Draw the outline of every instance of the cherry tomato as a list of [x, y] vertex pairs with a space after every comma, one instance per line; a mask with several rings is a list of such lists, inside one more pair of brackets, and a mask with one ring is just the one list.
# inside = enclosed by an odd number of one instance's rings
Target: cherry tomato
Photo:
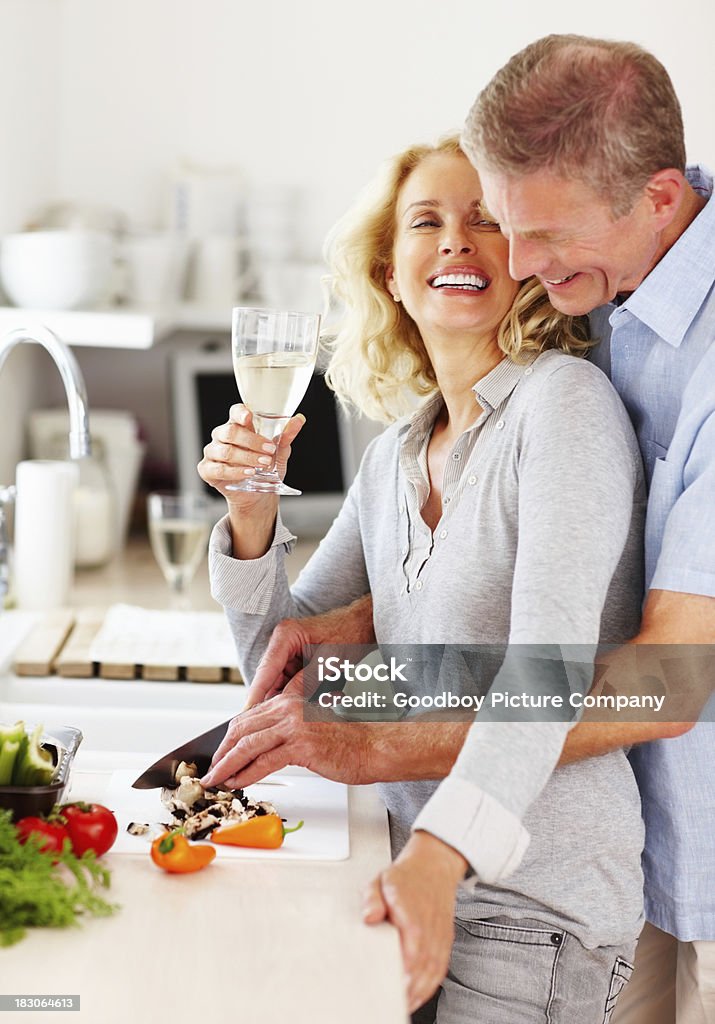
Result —
[[44, 852], [51, 853], [61, 853], [64, 843], [69, 837], [67, 829], [61, 821], [52, 821], [36, 816], [29, 816], [19, 820], [16, 824], [16, 831], [20, 843], [25, 844], [30, 835], [35, 835]]
[[60, 809], [61, 816], [66, 820], [66, 829], [74, 852], [79, 858], [86, 850], [93, 850], [97, 857], [101, 856], [111, 848], [118, 834], [118, 827], [116, 819], [112, 811], [101, 805], [78, 802], [64, 805]]

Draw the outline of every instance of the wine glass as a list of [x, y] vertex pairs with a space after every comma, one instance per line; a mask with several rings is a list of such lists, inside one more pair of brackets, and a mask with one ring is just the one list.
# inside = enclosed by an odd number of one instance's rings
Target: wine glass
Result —
[[172, 606], [177, 608], [188, 607], [187, 587], [193, 578], [204, 555], [211, 526], [211, 503], [208, 496], [199, 494], [164, 492], [154, 492], [147, 496], [148, 527], [152, 551], [172, 592]]
[[[312, 378], [318, 349], [320, 314], [244, 307], [235, 307], [232, 313], [232, 351], [234, 371], [241, 399], [253, 415], [254, 426], [259, 434], [276, 441], [300, 403]], [[254, 475], [238, 484], [227, 485], [226, 490], [299, 495], [303, 492], [283, 484], [276, 471], [276, 459], [268, 469], [259, 468]]]

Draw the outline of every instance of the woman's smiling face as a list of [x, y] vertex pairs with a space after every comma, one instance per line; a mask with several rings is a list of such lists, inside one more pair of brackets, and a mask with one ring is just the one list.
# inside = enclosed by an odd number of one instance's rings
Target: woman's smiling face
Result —
[[495, 339], [498, 327], [511, 307], [521, 284], [510, 278], [508, 270], [508, 243], [481, 205], [482, 193], [478, 175], [466, 157], [459, 154], [433, 153], [426, 157], [411, 173], [402, 186], [397, 200], [393, 263], [386, 280], [390, 292], [398, 297], [418, 327], [426, 343], [455, 334], [473, 334], [479, 338]]

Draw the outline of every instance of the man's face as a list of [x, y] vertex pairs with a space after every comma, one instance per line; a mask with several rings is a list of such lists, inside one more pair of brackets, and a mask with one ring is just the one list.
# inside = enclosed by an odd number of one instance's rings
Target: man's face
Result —
[[615, 220], [610, 208], [589, 186], [542, 171], [516, 178], [480, 168], [485, 205], [509, 241], [510, 275], [518, 281], [535, 274], [544, 284], [554, 307], [567, 314], [580, 316], [613, 299], [617, 293], [633, 291], [652, 268], [658, 256], [659, 233], [653, 221], [653, 209], [645, 188], [630, 212]]

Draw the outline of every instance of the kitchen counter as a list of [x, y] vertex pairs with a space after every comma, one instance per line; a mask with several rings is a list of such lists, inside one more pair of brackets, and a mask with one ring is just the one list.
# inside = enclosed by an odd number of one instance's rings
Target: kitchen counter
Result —
[[[168, 608], [170, 601], [170, 592], [149, 545], [148, 537], [131, 536], [122, 553], [100, 568], [76, 570], [69, 603], [75, 607], [106, 607], [117, 602], [125, 602], [149, 608]], [[209, 591], [207, 559], [203, 559], [188, 589], [191, 607], [195, 610], [220, 610]], [[315, 542], [298, 540], [286, 563], [289, 580], [291, 584], [315, 548]]]
[[[389, 925], [368, 928], [360, 921], [361, 889], [390, 858], [383, 810], [371, 788], [353, 788], [350, 793], [350, 858], [343, 862], [308, 863], [218, 859], [207, 869], [194, 875], [172, 876], [160, 872], [147, 856], [106, 855], [113, 877], [111, 896], [122, 908], [114, 917], [87, 920], [79, 929], [34, 929], [19, 945], [0, 951], [0, 974], [4, 993], [81, 995], [79, 1020], [92, 1024], [154, 1024], [164, 1018], [180, 1024], [225, 1017], [248, 1024], [395, 1024], [406, 1021], [397, 936]], [[100, 798], [109, 770], [76, 772], [72, 797]], [[145, 767], [135, 754], [113, 767]], [[25, 1014], [10, 1013], [7, 1019], [30, 1020]]]
[[[19, 945], [0, 951], [0, 992], [31, 995], [81, 995], [79, 1019], [87, 1024], [152, 1024], [164, 1018], [182, 1024], [224, 1015], [247, 1024], [404, 1024], [406, 1017], [398, 936], [391, 926], [366, 927], [361, 921], [362, 888], [390, 860], [386, 813], [373, 787], [352, 787], [349, 793], [351, 855], [343, 862], [222, 860], [197, 875], [165, 876], [143, 855], [106, 855], [113, 879], [111, 897], [122, 909], [109, 919], [88, 919], [77, 929], [33, 929]], [[185, 738], [225, 718], [242, 706], [244, 687], [221, 684], [119, 682], [98, 680], [16, 679], [0, 662], [0, 706], [67, 714], [68, 725], [73, 711], [90, 726], [76, 759], [71, 797], [100, 800], [114, 769], [129, 768], [141, 772], [158, 752], [171, 748], [175, 734]], [[168, 591], [145, 542], [132, 543], [122, 557], [102, 570], [78, 573], [72, 596], [73, 605], [106, 607], [117, 600], [165, 608]], [[203, 566], [191, 588], [194, 608], [213, 608]], [[10, 1011], [2, 1020], [50, 1020], [44, 1010], [33, 1015]], [[0, 615], [6, 638], [23, 615]], [[293, 559], [292, 575], [309, 552], [308, 548]], [[152, 754], [144, 753], [150, 734]]]

